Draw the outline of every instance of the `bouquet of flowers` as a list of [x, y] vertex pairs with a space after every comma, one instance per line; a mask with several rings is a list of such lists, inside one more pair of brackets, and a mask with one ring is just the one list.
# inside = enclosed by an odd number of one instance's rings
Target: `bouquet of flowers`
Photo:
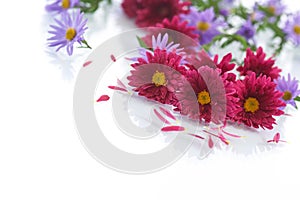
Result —
[[[296, 46], [300, 46], [300, 13], [292, 14], [284, 12], [286, 8], [281, 1], [269, 0], [262, 3], [255, 3], [254, 7], [250, 9], [232, 0], [194, 0], [190, 1], [172, 0], [124, 0], [121, 4], [125, 14], [130, 18], [134, 19], [138, 27], [146, 28], [146, 33], [143, 37], [137, 36], [140, 47], [138, 47], [139, 56], [127, 58], [131, 63], [129, 75], [126, 84], [118, 79], [117, 84], [108, 88], [127, 94], [133, 92], [146, 99], [164, 105], [152, 111], [156, 117], [165, 124], [161, 132], [184, 132], [193, 137], [207, 142], [209, 148], [214, 148], [214, 138], [227, 145], [230, 143], [230, 138], [242, 138], [241, 135], [226, 131], [227, 125], [249, 127], [253, 129], [265, 129], [272, 130], [279, 116], [288, 115], [285, 111], [285, 107], [289, 105], [297, 109], [296, 102], [300, 100], [300, 91], [297, 80], [290, 74], [282, 77], [281, 73], [285, 69], [275, 65], [276, 58], [288, 43]], [[58, 0], [46, 6], [48, 11], [54, 12], [60, 15], [60, 19], [54, 19], [55, 25], [50, 25], [51, 29], [49, 33], [53, 35], [49, 39], [49, 47], [57, 47], [57, 51], [65, 47], [69, 55], [73, 55], [73, 47], [76, 42], [84, 48], [91, 48], [83, 36], [87, 28], [87, 21], [84, 17], [84, 13], [93, 12], [97, 10], [101, 0]], [[181, 116], [203, 127], [198, 133], [192, 133], [179, 123], [176, 116]], [[263, 49], [258, 41], [258, 34], [267, 30], [272, 31], [272, 38], [276, 41]], [[232, 49], [224, 56], [219, 56], [214, 49], [229, 47], [233, 44], [237, 44], [236, 49]], [[286, 142], [280, 138], [281, 133], [277, 133], [266, 142], [271, 143]], [[96, 102], [108, 101], [110, 97], [103, 94]], [[269, 57], [265, 52], [265, 48], [271, 49], [274, 53]], [[241, 60], [236, 54], [237, 50], [245, 53]], [[117, 62], [116, 57], [111, 55], [112, 62]], [[84, 68], [94, 61], [84, 63]]]

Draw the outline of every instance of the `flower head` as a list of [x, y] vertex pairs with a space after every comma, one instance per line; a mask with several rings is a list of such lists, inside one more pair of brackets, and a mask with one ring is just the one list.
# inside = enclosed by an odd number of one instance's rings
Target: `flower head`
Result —
[[195, 8], [193, 7], [189, 9], [191, 10], [190, 14], [186, 15], [187, 16], [182, 16], [182, 18], [188, 21], [190, 26], [192, 26], [196, 27], [196, 33], [200, 35], [200, 44], [206, 44], [210, 42], [216, 35], [220, 34], [218, 28], [225, 26], [225, 23], [215, 18], [215, 14], [213, 8], [210, 8], [201, 12], [200, 12]]
[[56, 0], [50, 4], [46, 6], [46, 10], [49, 12], [63, 12], [71, 8], [73, 8], [79, 4], [80, 0]]
[[287, 104], [289, 104], [293, 106], [294, 107], [296, 107], [296, 104], [294, 99], [299, 95], [300, 95], [300, 90], [298, 87], [298, 79], [297, 81], [294, 77], [292, 80], [291, 75], [292, 74], [288, 74], [287, 80], [285, 77], [280, 78], [274, 82], [277, 83], [277, 90], [278, 90], [283, 93], [283, 95], [282, 100]]
[[230, 53], [226, 55], [225, 55], [219, 63], [218, 60], [219, 56], [217, 55], [215, 55], [214, 60], [215, 65], [216, 63], [217, 69], [218, 67], [221, 71], [221, 75], [223, 76], [226, 75], [226, 80], [231, 82], [235, 82], [236, 80], [236, 75], [232, 72], [231, 71], [235, 68], [235, 64], [233, 63], [231, 63], [232, 58], [232, 54]]
[[81, 13], [78, 9], [70, 14], [64, 11], [61, 15], [61, 20], [55, 19], [56, 25], [50, 25], [50, 27], [54, 30], [50, 30], [49, 33], [55, 35], [49, 38], [48, 39], [49, 43], [49, 47], [58, 47], [56, 51], [58, 51], [65, 46], [69, 55], [72, 55], [73, 51], [73, 46], [76, 41], [80, 44], [84, 41], [83, 36], [84, 33], [87, 29], [86, 25], [87, 21], [88, 20], [83, 18], [83, 13]]
[[252, 73], [246, 76], [244, 80], [238, 80], [235, 85], [236, 89], [236, 94], [239, 99], [238, 105], [238, 109], [235, 116], [234, 115], [234, 120], [243, 123], [247, 126], [257, 128], [261, 127], [262, 128], [273, 129], [273, 124], [276, 124], [274, 116], [279, 116], [285, 113], [279, 109], [286, 104], [280, 100], [282, 93], [276, 90], [276, 83], [272, 82], [271, 78], [264, 75], [260, 75], [259, 77], [256, 77], [256, 74], [252, 72]]
[[137, 10], [142, 9], [142, 0], [124, 0], [121, 5], [125, 13], [128, 17], [133, 18], [137, 16]]
[[259, 47], [256, 52], [256, 54], [249, 49], [247, 49], [246, 57], [244, 60], [244, 65], [237, 68], [237, 72], [238, 70], [242, 76], [245, 76], [250, 74], [255, 71], [256, 76], [265, 75], [273, 80], [278, 78], [281, 71], [278, 67], [274, 67], [275, 62], [272, 58], [266, 59], [266, 55], [261, 47]]
[[131, 75], [127, 77], [130, 86], [134, 87], [134, 91], [138, 92], [139, 96], [144, 96], [149, 99], [165, 104], [176, 105], [178, 101], [175, 95], [176, 88], [180, 85], [181, 81], [183, 78], [181, 74], [185, 72], [184, 67], [180, 66], [181, 56], [180, 56], [173, 52], [168, 52], [165, 50], [157, 49], [152, 52], [146, 52], [147, 59], [139, 58], [137, 63], [132, 64], [133, 70], [131, 70]]
[[253, 25], [251, 20], [250, 19], [246, 21], [237, 32], [237, 34], [238, 34], [244, 37], [248, 40], [253, 39], [253, 38], [255, 34], [255, 29]]
[[175, 16], [171, 19], [173, 20], [170, 20], [166, 18], [161, 22], [156, 24], [156, 27], [162, 28], [169, 29], [180, 32], [188, 36], [193, 39], [198, 39], [199, 37], [199, 35], [195, 33], [196, 27], [194, 26], [189, 26], [187, 21], [181, 21], [179, 17], [177, 16]]
[[[192, 119], [202, 121], [202, 120], [209, 124], [209, 122], [220, 123], [224, 122], [226, 118], [226, 114], [229, 114], [232, 118], [235, 108], [231, 103], [235, 100], [233, 95], [235, 91], [230, 82], [226, 82], [225, 85], [222, 78], [220, 75], [220, 70], [211, 68], [212, 67], [204, 66], [196, 70], [191, 70], [186, 72], [186, 78], [188, 81], [188, 83], [183, 85], [179, 90], [177, 94], [178, 101], [178, 106], [176, 110], [179, 110], [182, 115], [185, 115]], [[228, 86], [228, 90], [224, 89], [226, 84], [230, 84], [226, 86]], [[228, 113], [225, 111], [229, 111]]]
[[292, 20], [288, 20], [286, 23], [284, 30], [287, 35], [296, 45], [300, 45], [300, 12], [294, 16]]
[[269, 14], [271, 14], [273, 16], [278, 16], [283, 14], [286, 8], [285, 4], [284, 6], [281, 0], [268, 0], [263, 6], [268, 9]]
[[181, 14], [187, 14], [189, 11], [188, 5], [189, 7], [190, 3], [191, 2], [185, 1], [183, 2], [179, 0], [150, 0], [152, 1], [146, 0], [141, 0], [141, 9], [137, 9], [136, 24], [140, 27], [144, 27], [156, 25], [156, 23], [162, 22], [165, 18], [169, 19], [171, 20], [173, 16]]

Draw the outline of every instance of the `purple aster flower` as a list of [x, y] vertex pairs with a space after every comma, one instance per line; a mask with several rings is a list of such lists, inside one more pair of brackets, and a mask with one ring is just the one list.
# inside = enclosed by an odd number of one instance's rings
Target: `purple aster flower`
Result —
[[280, 78], [275, 81], [277, 84], [277, 90], [281, 91], [284, 94], [282, 98], [285, 102], [287, 104], [289, 104], [295, 107], [296, 107], [296, 104], [294, 99], [299, 95], [300, 95], [300, 89], [298, 89], [298, 82], [295, 78], [291, 79], [291, 75], [289, 74], [288, 73], [288, 77], [286, 81], [285, 77]]
[[284, 6], [281, 0], [270, 0], [266, 2], [263, 6], [267, 8], [270, 13], [274, 16], [278, 16], [283, 14], [286, 8], [285, 4]]
[[[185, 57], [183, 50], [183, 48], [177, 48], [181, 45], [179, 44], [174, 44], [174, 42], [173, 41], [169, 43], [168, 44], [169, 38], [169, 37], [167, 33], [162, 37], [161, 33], [159, 33], [156, 39], [154, 35], [152, 35], [152, 47], [153, 51], [143, 48], [138, 48], [139, 53], [140, 55], [139, 57], [129, 58], [127, 59], [132, 61], [136, 61], [139, 59], [137, 58], [142, 58], [145, 60], [147, 60], [147, 52], [153, 53], [154, 50], [158, 49], [162, 50], [166, 50], [168, 54], [169, 53], [172, 52], [177, 54], [183, 57]], [[183, 62], [183, 59], [182, 60]]]
[[264, 19], [265, 17], [265, 13], [259, 10], [258, 6], [260, 5], [257, 3], [255, 3], [252, 14], [251, 15], [251, 20], [254, 21], [260, 21]]
[[288, 36], [297, 46], [300, 45], [300, 12], [293, 17], [293, 20], [288, 20], [284, 29], [285, 32]]
[[246, 21], [237, 32], [237, 34], [238, 34], [244, 37], [248, 40], [253, 39], [253, 38], [255, 34], [255, 29], [253, 25], [251, 20], [250, 19]]
[[232, 8], [235, 1], [236, 0], [224, 0], [219, 3], [220, 13], [222, 16], [227, 17], [230, 13], [231, 8]]
[[86, 25], [87, 21], [88, 20], [83, 18], [83, 13], [80, 13], [80, 10], [75, 10], [70, 14], [66, 12], [61, 13], [61, 20], [55, 19], [56, 25], [50, 25], [50, 27], [54, 30], [50, 30], [49, 33], [55, 35], [49, 38], [48, 37], [49, 43], [49, 47], [53, 47], [58, 46], [57, 50], [55, 51], [58, 51], [65, 46], [69, 55], [72, 55], [73, 51], [73, 46], [75, 42], [77, 42], [81, 45], [84, 41], [83, 36], [84, 33], [87, 29]]
[[201, 12], [198, 12], [197, 9], [192, 7], [190, 12], [187, 16], [182, 16], [182, 18], [188, 21], [191, 26], [195, 26], [197, 28], [196, 33], [200, 34], [200, 43], [201, 45], [209, 43], [214, 37], [220, 34], [218, 28], [224, 27], [226, 25], [225, 24], [222, 20], [218, 19], [215, 18], [215, 14], [213, 8], [210, 8], [205, 10]]
[[56, 0], [54, 1], [48, 5], [46, 6], [46, 10], [49, 12], [63, 12], [69, 9], [69, 8], [73, 8], [78, 5], [79, 5], [80, 0]]

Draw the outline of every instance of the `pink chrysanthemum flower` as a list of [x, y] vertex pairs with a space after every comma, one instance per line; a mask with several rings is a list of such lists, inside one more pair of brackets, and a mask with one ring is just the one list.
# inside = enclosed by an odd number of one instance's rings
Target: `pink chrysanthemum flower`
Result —
[[121, 5], [125, 13], [128, 17], [133, 18], [137, 16], [137, 10], [142, 9], [142, 0], [124, 0]]
[[187, 14], [189, 11], [189, 5], [192, 4], [188, 1], [172, 0], [142, 0], [141, 5], [142, 9], [138, 9], [137, 11], [136, 24], [140, 27], [144, 27], [153, 26], [157, 23], [161, 22], [166, 18], [171, 20], [173, 16], [181, 14]]
[[258, 77], [261, 75], [265, 75], [273, 80], [277, 79], [280, 75], [281, 69], [278, 69], [280, 68], [274, 66], [275, 62], [272, 58], [266, 59], [266, 55], [263, 51], [262, 47], [259, 47], [256, 52], [256, 54], [249, 49], [247, 49], [247, 52], [246, 57], [244, 60], [244, 65], [237, 68], [237, 72], [238, 70], [242, 76], [250, 75], [252, 71], [253, 72], [257, 75], [255, 76]]
[[228, 118], [232, 118], [235, 112], [235, 104], [238, 100], [232, 95], [236, 92], [232, 86], [233, 83], [226, 81], [224, 84], [224, 79], [220, 76], [221, 70], [212, 68], [207, 66], [203, 66], [196, 70], [191, 70], [186, 72], [186, 79], [188, 80], [188, 84], [184, 84], [178, 91], [177, 96], [179, 103], [177, 110], [179, 110], [181, 114], [187, 116], [192, 119], [201, 121], [205, 121], [206, 123], [213, 122], [218, 124], [224, 122], [226, 118], [226, 114], [228, 114]]
[[231, 63], [232, 58], [232, 54], [230, 53], [226, 55], [225, 55], [219, 63], [218, 59], [220, 57], [217, 55], [215, 55], [214, 60], [215, 65], [216, 63], [217, 68], [221, 69], [221, 75], [227, 74], [226, 79], [226, 80], [234, 82], [236, 81], [236, 76], [235, 74], [231, 72], [235, 67], [235, 64], [233, 63]]
[[181, 21], [179, 17], [177, 16], [175, 16], [171, 19], [173, 20], [168, 20], [170, 19], [166, 18], [160, 23], [158, 23], [157, 22], [156, 27], [161, 28], [170, 29], [176, 31], [177, 31], [186, 35], [193, 39], [197, 40], [199, 37], [199, 35], [197, 34], [195, 34], [196, 27], [192, 26], [188, 26], [188, 21]]
[[144, 96], [149, 99], [165, 104], [176, 105], [178, 101], [175, 95], [175, 92], [184, 79], [182, 74], [185, 74], [185, 69], [182, 65], [181, 67], [180, 64], [182, 57], [173, 52], [168, 52], [165, 50], [157, 49], [153, 52], [146, 52], [147, 59], [142, 58], [138, 58], [138, 62], [131, 65], [135, 69], [130, 71], [131, 75], [127, 77], [130, 86], [134, 87], [134, 91], [138, 92], [139, 96]]
[[257, 128], [261, 127], [262, 128], [273, 129], [273, 124], [276, 124], [274, 116], [279, 116], [285, 113], [279, 109], [286, 104], [280, 100], [284, 93], [282, 93], [276, 90], [276, 83], [272, 82], [271, 78], [264, 75], [260, 75], [259, 77], [256, 77], [256, 74], [252, 72], [252, 73], [244, 78], [246, 79], [237, 81], [235, 86], [236, 86], [237, 97], [240, 99], [238, 103], [239, 108], [236, 113], [234, 120], [243, 123], [247, 126]]

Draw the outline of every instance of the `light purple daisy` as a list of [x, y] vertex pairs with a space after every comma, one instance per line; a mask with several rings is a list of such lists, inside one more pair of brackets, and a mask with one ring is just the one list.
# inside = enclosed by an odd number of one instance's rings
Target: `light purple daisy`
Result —
[[86, 25], [87, 21], [88, 20], [83, 18], [84, 14], [79, 12], [81, 11], [80, 10], [76, 10], [70, 13], [66, 12], [61, 13], [61, 20], [55, 19], [56, 25], [50, 25], [50, 26], [53, 30], [48, 31], [49, 33], [55, 35], [49, 38], [48, 39], [49, 43], [49, 47], [58, 47], [56, 51], [58, 51], [65, 46], [69, 55], [72, 55], [73, 51], [73, 46], [75, 42], [77, 42], [81, 45], [84, 41], [83, 34], [87, 29]]
[[205, 10], [201, 12], [198, 12], [196, 8], [192, 7], [190, 12], [189, 14], [185, 16], [180, 16], [184, 19], [188, 21], [191, 26], [195, 26], [197, 28], [196, 33], [200, 35], [200, 43], [201, 45], [209, 43], [216, 36], [220, 34], [220, 33], [218, 29], [225, 26], [226, 24], [220, 19], [216, 19], [215, 14], [213, 8], [210, 8]]
[[275, 81], [277, 85], [277, 90], [281, 91], [284, 94], [282, 98], [285, 102], [287, 104], [289, 104], [293, 106], [294, 107], [296, 107], [296, 104], [294, 99], [299, 95], [300, 95], [300, 89], [298, 89], [298, 80], [297, 80], [294, 78], [292, 79], [290, 74], [288, 74], [288, 78], [287, 79], [284, 77], [280, 78]]
[[267, 8], [270, 14], [272, 14], [274, 16], [279, 16], [283, 14], [286, 8], [286, 7], [282, 2], [281, 0], [269, 0], [264, 4], [262, 5]]
[[250, 18], [251, 18], [252, 21], [254, 21], [258, 22], [264, 19], [265, 17], [265, 13], [259, 10], [259, 4], [256, 2], [253, 8], [253, 11]]
[[237, 32], [237, 34], [238, 34], [244, 37], [248, 40], [254, 39], [253, 38], [255, 34], [255, 29], [253, 25], [251, 20], [250, 19], [246, 21]]
[[55, 0], [54, 2], [53, 0], [51, 4], [50, 2], [50, 4], [46, 6], [46, 10], [49, 12], [63, 12], [71, 8], [73, 8], [78, 5], [79, 5], [80, 0]]
[[230, 13], [233, 6], [235, 2], [235, 0], [224, 0], [219, 3], [220, 13], [222, 16], [227, 17]]
[[297, 46], [300, 45], [300, 12], [298, 12], [293, 18], [292, 20], [288, 20], [284, 29], [285, 32], [288, 36]]

